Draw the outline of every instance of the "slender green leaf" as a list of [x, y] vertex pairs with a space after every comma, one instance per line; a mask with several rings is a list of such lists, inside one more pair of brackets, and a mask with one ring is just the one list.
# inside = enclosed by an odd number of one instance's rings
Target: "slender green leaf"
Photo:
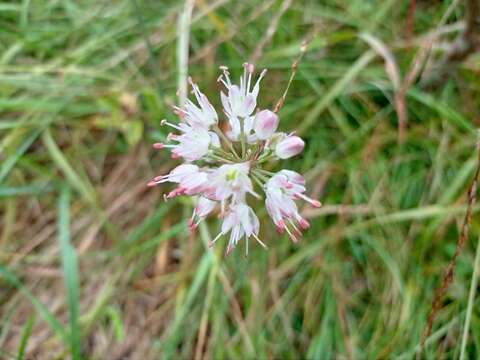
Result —
[[0, 184], [3, 182], [11, 170], [15, 165], [20, 157], [26, 152], [31, 145], [38, 137], [41, 133], [43, 129], [40, 128], [38, 129], [31, 130], [14, 152], [3, 161], [0, 167]]
[[63, 173], [72, 186], [83, 196], [90, 202], [93, 203], [95, 198], [93, 189], [91, 185], [85, 181], [81, 179], [79, 175], [75, 171], [57, 145], [52, 137], [51, 133], [48, 128], [42, 135], [42, 139], [49, 153], [53, 160], [59, 168]]
[[34, 323], [34, 317], [32, 316], [28, 318], [28, 319], [22, 330], [20, 344], [19, 343], [19, 348], [17, 352], [17, 359], [19, 360], [23, 360], [26, 347], [31, 334]]
[[70, 331], [69, 338], [71, 349], [73, 359], [81, 359], [81, 353], [80, 330], [78, 318], [79, 318], [79, 289], [78, 270], [77, 257], [75, 251], [70, 242], [70, 192], [68, 188], [64, 186], [61, 190], [60, 196], [58, 202], [58, 237], [63, 270], [66, 294], [69, 312], [69, 317]]

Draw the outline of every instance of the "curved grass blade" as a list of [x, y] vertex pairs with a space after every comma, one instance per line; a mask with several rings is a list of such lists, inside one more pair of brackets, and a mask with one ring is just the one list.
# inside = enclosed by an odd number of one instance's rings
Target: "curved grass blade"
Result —
[[63, 173], [72, 186], [86, 199], [91, 203], [94, 203], [95, 199], [94, 191], [90, 183], [83, 181], [80, 177], [75, 171], [62, 152], [58, 147], [53, 138], [49, 129], [46, 129], [42, 135], [42, 140], [54, 162]]
[[2, 183], [10, 172], [11, 170], [17, 162], [20, 157], [24, 154], [34, 141], [36, 140], [43, 130], [42, 128], [38, 128], [31, 131], [29, 134], [18, 147], [6, 160], [2, 162], [2, 166], [0, 168], [0, 183]]

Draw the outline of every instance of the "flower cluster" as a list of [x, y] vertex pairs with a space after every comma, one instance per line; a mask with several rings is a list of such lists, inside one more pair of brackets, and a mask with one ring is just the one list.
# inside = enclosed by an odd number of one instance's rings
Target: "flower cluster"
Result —
[[189, 78], [196, 103], [188, 99], [184, 107], [173, 107], [180, 120], [176, 125], [163, 119], [162, 123], [171, 127], [177, 131], [168, 135], [169, 144], [159, 143], [154, 144], [154, 148], [159, 149], [167, 148], [171, 149], [172, 158], [182, 158], [185, 162], [173, 169], [169, 174], [156, 177], [149, 182], [149, 186], [169, 182], [177, 184], [175, 188], [165, 195], [166, 199], [181, 195], [196, 196], [196, 205], [189, 223], [191, 230], [195, 229], [201, 221], [217, 209], [222, 220], [221, 230], [211, 243], [212, 246], [221, 236], [231, 233], [225, 254], [229, 254], [242, 238], [246, 238], [246, 251], [248, 255], [248, 241], [252, 237], [265, 248], [266, 246], [259, 238], [259, 221], [254, 211], [247, 203], [247, 195], [262, 199], [254, 189], [253, 181], [264, 191], [266, 209], [280, 233], [286, 232], [295, 243], [303, 230], [309, 228], [309, 223], [300, 214], [295, 200], [301, 199], [318, 208], [321, 203], [305, 195], [305, 179], [299, 174], [290, 170], [283, 170], [273, 173], [265, 169], [265, 165], [279, 159], [287, 159], [301, 153], [304, 147], [304, 141], [293, 133], [276, 132], [280, 121], [277, 114], [269, 110], [257, 110], [257, 99], [261, 81], [267, 70], [262, 71], [254, 85], [252, 79], [255, 67], [251, 64], [245, 63], [239, 85], [232, 83], [227, 67], [221, 67], [222, 73], [218, 80], [226, 90], [220, 94], [224, 113], [228, 122], [225, 132], [219, 127], [218, 114], [207, 98]]

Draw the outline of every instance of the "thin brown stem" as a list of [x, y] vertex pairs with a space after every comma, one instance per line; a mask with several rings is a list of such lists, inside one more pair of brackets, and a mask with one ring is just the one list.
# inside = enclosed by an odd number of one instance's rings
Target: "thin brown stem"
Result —
[[407, 14], [405, 38], [409, 44], [411, 40], [413, 35], [414, 21], [415, 12], [416, 8], [416, 0], [410, 0], [409, 2]]
[[[473, 179], [468, 191], [468, 204], [467, 208], [461, 229], [457, 242], [455, 252], [447, 266], [444, 272], [441, 284], [436, 290], [433, 297], [431, 308], [422, 336], [420, 344], [421, 350], [431, 332], [435, 318], [442, 306], [441, 302], [453, 280], [456, 262], [464, 246], [468, 236], [468, 232], [476, 199], [476, 195], [480, 170], [480, 129], [477, 136], [477, 143], [476, 147], [477, 153], [477, 165]], [[422, 350], [416, 355], [421, 356]]]
[[297, 58], [293, 62], [291, 66], [291, 75], [288, 82], [285, 90], [281, 97], [277, 102], [274, 108], [273, 112], [277, 113], [280, 110], [284, 103], [289, 89], [292, 82], [295, 76], [300, 62], [307, 49], [308, 45], [318, 33], [318, 29], [316, 27], [312, 34], [308, 37], [303, 40], [300, 47], [300, 52]]

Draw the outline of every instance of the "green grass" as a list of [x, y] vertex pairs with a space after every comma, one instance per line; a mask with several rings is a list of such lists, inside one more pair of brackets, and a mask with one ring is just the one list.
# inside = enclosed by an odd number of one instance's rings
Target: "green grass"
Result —
[[[402, 80], [422, 46], [419, 41], [432, 31], [446, 30], [434, 48], [432, 61], [442, 53], [439, 47], [456, 37], [455, 25], [464, 18], [463, 2], [456, 5], [443, 26], [440, 21], [452, 2], [417, 2], [412, 43], [405, 43], [408, 1], [292, 1], [262, 52], [256, 67], [269, 69], [260, 93], [259, 106], [272, 108], [282, 94], [289, 80], [291, 63], [299, 55], [301, 40], [318, 30], [301, 61], [280, 114], [282, 131], [298, 130], [307, 142], [304, 154], [281, 164], [306, 175], [310, 193], [325, 205], [320, 211], [304, 208], [312, 226], [297, 246], [277, 235], [260, 202], [251, 202], [260, 215], [261, 237], [270, 250], [251, 245], [248, 259], [241, 248], [225, 259], [222, 239], [211, 251], [207, 243], [218, 231], [219, 222], [213, 217], [191, 235], [185, 225], [193, 207], [189, 199], [180, 198], [164, 203], [161, 196], [169, 187], [151, 189], [144, 186], [152, 176], [168, 172], [176, 164], [167, 153], [151, 150], [151, 144], [168, 136], [159, 120], [172, 120], [179, 74], [177, 54], [186, 53], [176, 47], [186, 39], [177, 35], [179, 12], [184, 11], [184, 2], [144, 0], [86, 1], [55, 0], [25, 1], [0, 2], [0, 268], [0, 358], [27, 358], [121, 359], [195, 358], [328, 359], [415, 358], [434, 292], [453, 253], [467, 203], [466, 194], [475, 170], [475, 129], [479, 126], [480, 90], [478, 53], [471, 56], [446, 80], [434, 89], [424, 89], [415, 81], [405, 92], [408, 123], [405, 142], [398, 144], [398, 123], [392, 85], [383, 59], [359, 36], [365, 32], [383, 41], [395, 57]], [[188, 72], [217, 107], [220, 103], [217, 79], [219, 65], [228, 65], [235, 77], [263, 37], [283, 1], [197, 1], [192, 15]], [[454, 280], [443, 300], [422, 358], [459, 358], [479, 229], [477, 204], [467, 244], [456, 264]], [[480, 357], [480, 315], [475, 297], [470, 300], [470, 329], [465, 350], [466, 359]]]

